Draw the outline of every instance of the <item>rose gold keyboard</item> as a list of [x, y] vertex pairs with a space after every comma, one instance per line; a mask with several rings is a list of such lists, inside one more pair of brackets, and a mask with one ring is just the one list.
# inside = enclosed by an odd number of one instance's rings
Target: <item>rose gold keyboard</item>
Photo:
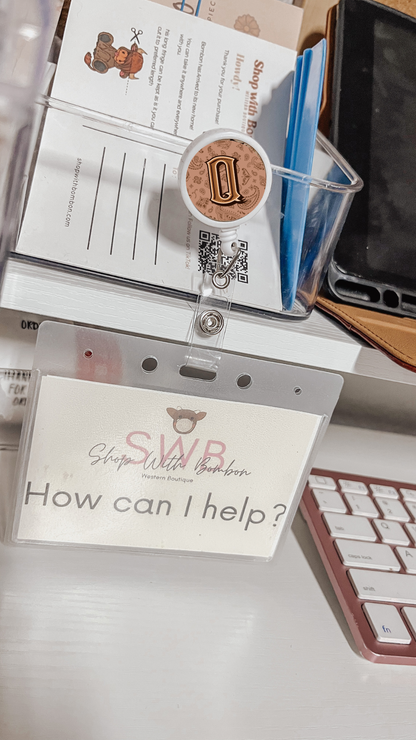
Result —
[[300, 506], [344, 613], [359, 651], [370, 661], [397, 664], [416, 664], [416, 485], [314, 469], [311, 473]]

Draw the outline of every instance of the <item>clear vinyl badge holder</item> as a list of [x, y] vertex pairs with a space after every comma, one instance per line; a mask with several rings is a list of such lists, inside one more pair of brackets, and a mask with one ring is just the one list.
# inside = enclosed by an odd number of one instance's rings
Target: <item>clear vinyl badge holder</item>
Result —
[[188, 346], [45, 321], [39, 329], [28, 409], [20, 449], [14, 513], [9, 539], [16, 543], [53, 544], [270, 559], [293, 517], [319, 440], [327, 425], [343, 383], [337, 375], [224, 353], [214, 378], [210, 382], [187, 377]]

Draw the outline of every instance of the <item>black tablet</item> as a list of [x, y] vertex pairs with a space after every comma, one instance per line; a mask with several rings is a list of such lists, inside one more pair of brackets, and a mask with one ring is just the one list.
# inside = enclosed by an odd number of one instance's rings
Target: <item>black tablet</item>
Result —
[[337, 22], [331, 138], [337, 148], [364, 180], [364, 188], [355, 197], [328, 273], [328, 284], [331, 292], [341, 300], [404, 315], [416, 316], [416, 20], [370, 0], [341, 0]]

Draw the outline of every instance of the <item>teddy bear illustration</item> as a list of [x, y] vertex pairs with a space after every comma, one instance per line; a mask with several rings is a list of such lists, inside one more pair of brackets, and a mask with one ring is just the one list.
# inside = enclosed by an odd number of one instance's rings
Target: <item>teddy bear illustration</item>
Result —
[[134, 42], [129, 49], [123, 46], [116, 48], [113, 45], [114, 37], [109, 32], [100, 32], [97, 39], [97, 43], [93, 53], [87, 52], [84, 57], [84, 61], [91, 70], [103, 74], [107, 73], [109, 69], [114, 67], [120, 70], [119, 74], [121, 78], [138, 79], [135, 74], [141, 70], [143, 66], [144, 60], [143, 55], [147, 53]]

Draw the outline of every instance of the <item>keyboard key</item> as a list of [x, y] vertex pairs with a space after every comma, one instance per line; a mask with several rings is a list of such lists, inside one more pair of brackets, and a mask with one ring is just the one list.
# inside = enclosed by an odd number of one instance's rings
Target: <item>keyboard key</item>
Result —
[[399, 557], [407, 573], [412, 574], [416, 574], [416, 548], [398, 547], [396, 549], [396, 553]]
[[373, 524], [379, 536], [383, 543], [390, 544], [407, 546], [410, 542], [410, 541], [402, 526], [398, 522], [376, 519], [373, 520]]
[[399, 495], [397, 491], [394, 487], [376, 484], [370, 484], [370, 488], [374, 496], [378, 496], [386, 498], [394, 499], [398, 499]]
[[362, 482], [351, 480], [340, 479], [338, 482], [341, 488], [342, 492], [347, 493], [368, 494], [368, 489], [366, 485]]
[[403, 488], [399, 488], [400, 492], [405, 500], [408, 501], [412, 501], [416, 502], [416, 490]]
[[308, 481], [310, 488], [316, 488], [332, 490], [336, 490], [337, 488], [336, 484], [333, 478], [324, 476], [314, 475], [310, 475]]
[[400, 564], [389, 545], [357, 541], [353, 541], [336, 539], [335, 544], [341, 559], [344, 565], [389, 571], [400, 571]]
[[337, 513], [346, 513], [347, 509], [340, 494], [336, 491], [328, 491], [317, 489], [312, 489], [313, 496], [318, 507], [321, 511], [325, 511]]
[[374, 518], [379, 517], [379, 512], [376, 507], [371, 498], [368, 496], [346, 493], [345, 498], [353, 515], [362, 516], [369, 518]]
[[416, 639], [416, 608], [412, 607], [404, 607], [401, 612], [407, 623], [412, 633], [414, 638]]
[[371, 628], [377, 640], [384, 643], [389, 643], [406, 645], [411, 643], [411, 638], [396, 608], [390, 605], [369, 603], [363, 604], [363, 610], [369, 622]]
[[405, 528], [410, 537], [413, 544], [416, 544], [416, 525], [412, 523], [410, 523], [405, 525]]
[[416, 520], [416, 502], [414, 502], [406, 501], [406, 508], [409, 512], [410, 513], [414, 520]]
[[349, 575], [359, 599], [386, 602], [396, 602], [413, 605], [416, 604], [416, 576], [398, 573], [389, 573], [378, 571], [351, 569]]
[[356, 517], [348, 515], [328, 513], [324, 513], [323, 518], [329, 531], [332, 536], [347, 539], [352, 539], [364, 541], [375, 542], [377, 538], [375, 533], [371, 525], [367, 519], [360, 517]]
[[390, 520], [402, 522], [406, 522], [410, 520], [410, 516], [400, 501], [393, 500], [389, 499], [379, 498], [377, 497], [375, 500], [381, 512], [385, 518]]

